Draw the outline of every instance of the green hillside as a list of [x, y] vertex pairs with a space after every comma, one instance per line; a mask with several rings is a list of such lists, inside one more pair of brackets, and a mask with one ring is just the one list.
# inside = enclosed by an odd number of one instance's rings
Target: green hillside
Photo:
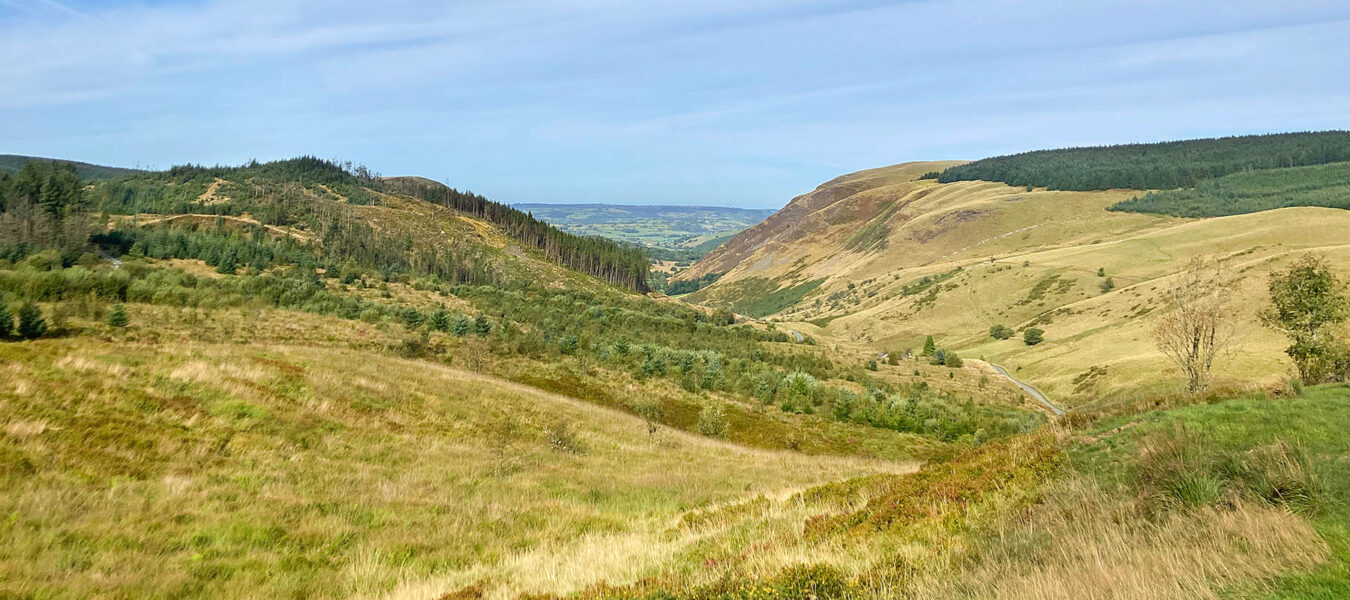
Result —
[[1322, 165], [1251, 171], [1200, 181], [1192, 188], [1153, 192], [1110, 206], [1113, 211], [1165, 214], [1180, 217], [1214, 217], [1249, 213], [1298, 206], [1311, 206], [1350, 209], [1350, 161]]
[[1350, 131], [1325, 131], [1317, 132], [1243, 136], [1153, 143], [1045, 150], [987, 158], [949, 168], [940, 172], [936, 180], [942, 183], [978, 180], [1004, 182], [1008, 185], [1079, 191], [1118, 189], [1168, 189], [1193, 187], [1200, 181], [1243, 171], [1316, 165], [1350, 160]]
[[[109, 179], [144, 172], [139, 170], [133, 169], [92, 164], [75, 161], [62, 161], [72, 164], [80, 178], [87, 180], [94, 180]], [[18, 173], [26, 163], [34, 161], [50, 161], [54, 159], [17, 155], [0, 155], [0, 173]]]

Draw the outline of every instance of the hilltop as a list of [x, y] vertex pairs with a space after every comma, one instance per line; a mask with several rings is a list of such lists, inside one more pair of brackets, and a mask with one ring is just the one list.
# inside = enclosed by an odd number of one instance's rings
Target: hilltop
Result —
[[[81, 179], [92, 180], [101, 180], [146, 172], [142, 170], [93, 164], [76, 161], [60, 161], [74, 165], [76, 172]], [[0, 155], [0, 173], [8, 173], [12, 174], [20, 172], [24, 165], [30, 162], [38, 161], [42, 162], [55, 160], [47, 158], [17, 155]]]

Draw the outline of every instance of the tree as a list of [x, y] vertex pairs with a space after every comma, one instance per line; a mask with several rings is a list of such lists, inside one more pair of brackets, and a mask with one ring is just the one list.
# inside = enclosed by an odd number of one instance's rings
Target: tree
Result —
[[46, 331], [47, 325], [38, 306], [30, 301], [23, 304], [18, 311], [18, 332], [20, 336], [26, 339], [35, 339], [42, 336]]
[[936, 347], [934, 339], [932, 335], [928, 335], [925, 340], [922, 353], [925, 356], [931, 356], [936, 351]]
[[728, 425], [724, 409], [720, 402], [710, 402], [700, 411], [697, 424], [698, 432], [706, 436], [716, 438], [726, 437]]
[[638, 403], [634, 406], [635, 412], [644, 419], [649, 436], [654, 436], [658, 429], [660, 421], [664, 418], [665, 414], [664, 409], [658, 401], [646, 401]]
[[450, 324], [449, 312], [443, 307], [441, 307], [432, 312], [428, 320], [428, 325], [432, 330], [445, 332], [449, 330]]
[[1097, 271], [1097, 276], [1100, 277], [1105, 277], [1106, 275], [1104, 267], [1100, 267]]
[[1334, 328], [1345, 321], [1350, 314], [1350, 305], [1343, 293], [1343, 285], [1331, 271], [1325, 259], [1311, 254], [1305, 256], [1284, 271], [1272, 274], [1269, 286], [1271, 305], [1259, 315], [1264, 324], [1289, 336], [1293, 342], [1285, 351], [1294, 362], [1304, 383], [1313, 384], [1322, 382], [1329, 376], [1346, 353], [1344, 345], [1335, 339]]
[[481, 337], [485, 337], [491, 333], [492, 326], [486, 315], [481, 313], [474, 319], [474, 331]]
[[1160, 319], [1153, 332], [1154, 344], [1180, 368], [1187, 380], [1187, 390], [1193, 394], [1207, 390], [1210, 381], [1214, 359], [1231, 341], [1235, 330], [1228, 307], [1230, 283], [1220, 263], [1215, 260], [1195, 256], [1176, 277], [1168, 293], [1171, 310]]
[[129, 318], [125, 311], [124, 305], [120, 303], [116, 303], [112, 307], [107, 318], [107, 322], [110, 326], [120, 328], [126, 327], [129, 323]]
[[1034, 346], [1044, 341], [1044, 330], [1040, 328], [1032, 327], [1024, 330], [1023, 339], [1025, 344], [1029, 346]]
[[1002, 324], [998, 324], [990, 327], [990, 336], [995, 339], [1000, 340], [1005, 340], [1011, 338], [1015, 332], [1010, 328]]
[[472, 324], [468, 316], [460, 315], [455, 320], [451, 328], [451, 332], [458, 337], [462, 337], [468, 334], [472, 328]]
[[954, 352], [947, 352], [944, 358], [944, 365], [950, 368], [963, 368], [963, 360]]
[[12, 316], [2, 295], [0, 295], [0, 339], [7, 337], [12, 333], [14, 324]]
[[1103, 293], [1107, 293], [1111, 291], [1115, 288], [1115, 284], [1113, 278], [1108, 277], [1099, 283], [1099, 287]]

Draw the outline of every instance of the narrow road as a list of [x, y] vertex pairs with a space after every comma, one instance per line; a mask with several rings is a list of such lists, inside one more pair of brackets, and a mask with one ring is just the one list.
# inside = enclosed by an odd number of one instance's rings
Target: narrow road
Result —
[[1003, 367], [989, 363], [994, 370], [1018, 386], [1053, 412], [1058, 416], [1062, 416], [1066, 413], [1063, 409], [1051, 403], [1045, 395], [1033, 386], [1018, 379], [1009, 374]]

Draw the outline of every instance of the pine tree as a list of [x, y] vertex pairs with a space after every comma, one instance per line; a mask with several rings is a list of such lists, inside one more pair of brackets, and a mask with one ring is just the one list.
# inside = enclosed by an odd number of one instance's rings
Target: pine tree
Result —
[[450, 326], [449, 312], [443, 307], [432, 312], [428, 322], [430, 328], [434, 330], [444, 332], [449, 330]]
[[4, 338], [9, 336], [13, 330], [13, 318], [4, 300], [2, 295], [0, 295], [0, 338]]
[[126, 327], [129, 323], [129, 318], [125, 311], [123, 304], [119, 303], [113, 305], [107, 319], [107, 323], [111, 326], [121, 328]]
[[922, 353], [925, 356], [931, 356], [936, 352], [936, 347], [934, 339], [932, 335], [928, 335], [925, 340]]
[[19, 324], [18, 325], [18, 332], [20, 336], [26, 339], [35, 339], [42, 336], [46, 332], [47, 326], [46, 322], [39, 308], [31, 302], [25, 302], [18, 311]]
[[472, 328], [471, 322], [465, 315], [460, 315], [455, 320], [451, 328], [451, 331], [455, 336], [462, 337], [468, 334]]
[[491, 333], [491, 323], [485, 315], [480, 313], [474, 320], [474, 329], [480, 337], [485, 337]]

